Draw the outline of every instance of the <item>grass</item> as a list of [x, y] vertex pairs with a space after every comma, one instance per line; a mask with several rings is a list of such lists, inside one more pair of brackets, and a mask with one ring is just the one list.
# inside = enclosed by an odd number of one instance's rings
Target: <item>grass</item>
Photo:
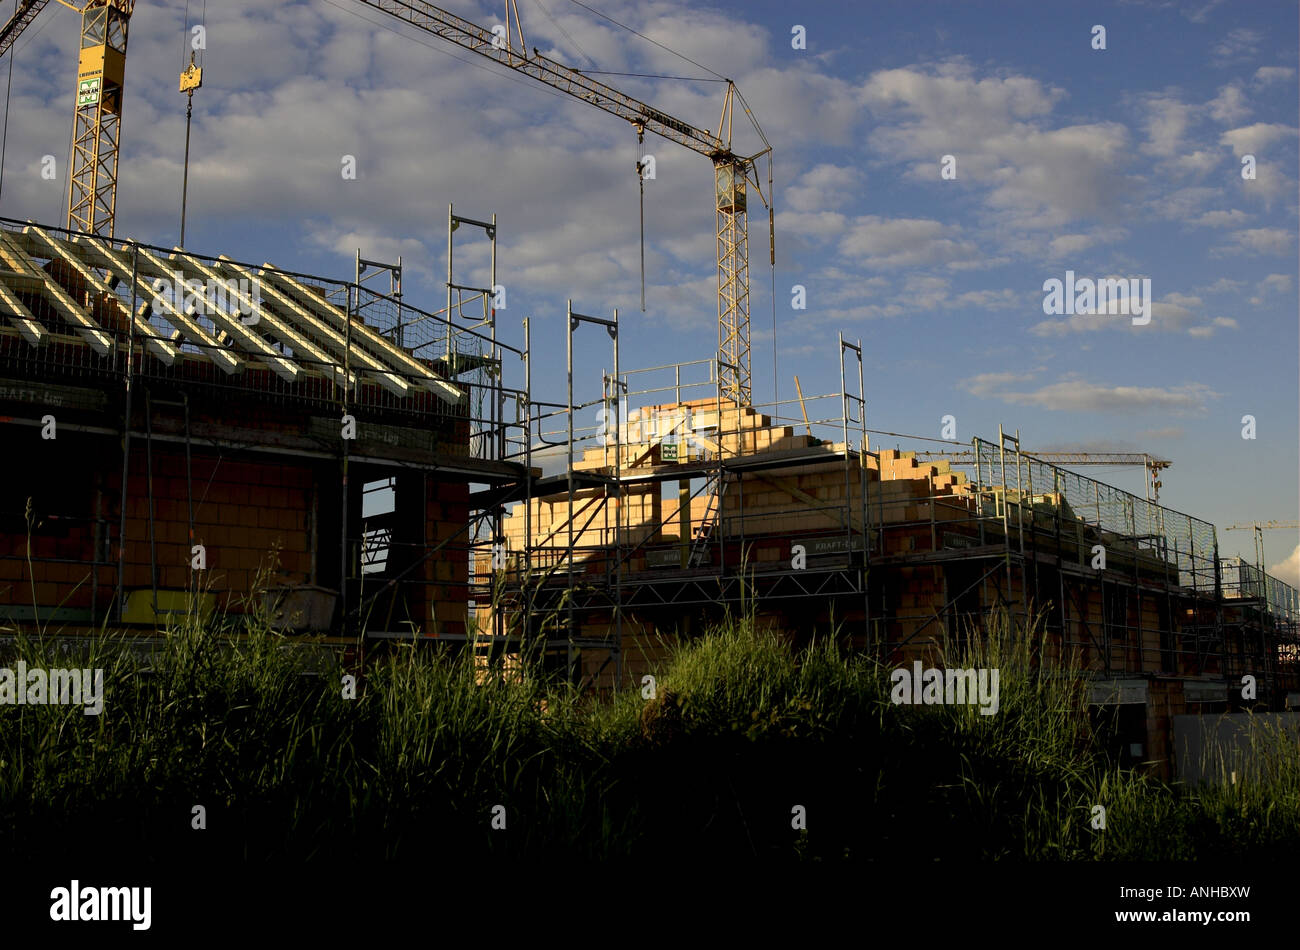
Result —
[[[469, 654], [405, 644], [352, 671], [329, 656], [311, 662], [256, 614], [233, 638], [233, 621], [180, 621], [149, 661], [138, 660], [107, 632], [72, 655], [54, 651], [53, 640], [20, 636], [4, 665], [105, 668], [104, 713], [86, 717], [79, 706], [0, 706], [0, 842], [17, 854], [34, 847], [146, 848], [157, 860], [198, 853], [256, 861], [497, 855], [509, 859], [739, 859], [772, 861], [1175, 860], [1291, 854], [1300, 842], [1300, 758], [1294, 734], [1258, 729], [1251, 774], [1232, 784], [1183, 789], [1107, 763], [1086, 720], [1086, 682], [1039, 668], [1040, 627], [1018, 630], [994, 614], [986, 638], [946, 644], [939, 665], [1000, 669], [1000, 712], [984, 717], [975, 706], [896, 706], [890, 700], [889, 670], [864, 656], [846, 655], [829, 635], [799, 650], [749, 617], [732, 620], [679, 647], [658, 671], [653, 699], [632, 688], [599, 700], [533, 677], [484, 675]], [[1106, 830], [1090, 826], [1095, 805], [1106, 807]], [[193, 831], [195, 805], [205, 808], [207, 832]], [[797, 805], [805, 809], [807, 829], [791, 827]], [[505, 830], [492, 828], [495, 806], [504, 809]], [[344, 698], [346, 677], [355, 677], [355, 698]]]

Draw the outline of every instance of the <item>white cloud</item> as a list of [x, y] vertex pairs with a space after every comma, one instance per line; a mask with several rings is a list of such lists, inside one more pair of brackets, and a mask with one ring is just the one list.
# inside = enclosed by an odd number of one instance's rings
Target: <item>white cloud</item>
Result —
[[1169, 95], [1161, 94], [1147, 97], [1144, 103], [1146, 114], [1144, 125], [1147, 139], [1140, 148], [1144, 153], [1160, 157], [1170, 157], [1183, 152], [1183, 139], [1194, 112], [1194, 107]]
[[852, 167], [824, 163], [816, 166], [803, 174], [783, 192], [783, 204], [796, 212], [810, 213], [834, 211], [848, 204], [848, 199], [860, 186], [862, 176], [859, 170]]
[[1295, 69], [1288, 67], [1261, 67], [1256, 70], [1253, 78], [1255, 83], [1260, 86], [1265, 86], [1275, 82], [1282, 82], [1288, 80], [1295, 75]]
[[1207, 212], [1189, 223], [1200, 226], [1219, 227], [1238, 226], [1245, 223], [1249, 217], [1246, 213], [1239, 210], [1234, 209], [1229, 211], [1219, 210]]
[[1026, 374], [994, 373], [979, 375], [964, 381], [962, 385], [973, 395], [997, 399], [1007, 404], [1030, 406], [1052, 411], [1120, 413], [1129, 414], [1146, 411], [1158, 411], [1179, 414], [1204, 413], [1206, 401], [1219, 395], [1200, 383], [1167, 388], [1124, 385], [1110, 386], [1077, 378], [1069, 378], [1031, 390], [1015, 391], [1008, 389], [1009, 385], [1027, 381]]
[[1196, 176], [1203, 176], [1213, 170], [1221, 161], [1221, 157], [1208, 150], [1195, 150], [1170, 159], [1170, 165], [1181, 173]]
[[1273, 254], [1280, 255], [1288, 253], [1291, 245], [1291, 232], [1281, 228], [1258, 228], [1235, 231], [1228, 235], [1233, 245], [1219, 249], [1221, 253], [1240, 253]]
[[1222, 123], [1234, 123], [1249, 115], [1252, 110], [1246, 103], [1246, 99], [1240, 83], [1232, 83], [1222, 87], [1216, 97], [1207, 104], [1208, 113], [1213, 120]]
[[847, 228], [848, 220], [844, 214], [829, 211], [811, 212], [792, 212], [778, 211], [776, 217], [776, 229], [778, 234], [783, 235], [795, 234], [809, 239], [815, 242], [822, 242], [842, 235]]
[[959, 181], [982, 190], [984, 204], [996, 215], [1003, 234], [1009, 228], [1058, 228], [1077, 218], [1113, 217], [1122, 204], [1128, 183], [1121, 171], [1127, 159], [1128, 130], [1117, 121], [1049, 128], [1047, 119], [1065, 92], [1027, 77], [976, 77], [974, 69], [964, 63], [950, 62], [932, 67], [883, 70], [872, 75], [862, 87], [861, 99], [878, 119], [868, 139], [874, 151], [893, 161], [910, 162], [910, 177], [938, 177], [940, 155], [955, 154]]
[[1053, 259], [1078, 253], [1098, 243], [1101, 239], [1100, 235], [1090, 234], [1070, 234], [1056, 237], [1051, 240], [1048, 247], [1048, 256]]
[[1264, 38], [1260, 31], [1248, 28], [1234, 28], [1217, 44], [1211, 48], [1211, 54], [1215, 65], [1222, 67], [1241, 60], [1259, 58], [1258, 46]]
[[1238, 158], [1248, 153], [1256, 155], [1257, 159], [1272, 143], [1297, 136], [1297, 129], [1278, 123], [1256, 123], [1249, 126], [1240, 127], [1223, 132], [1219, 138], [1220, 144], [1230, 146]]
[[1288, 557], [1274, 565], [1267, 568], [1267, 572], [1293, 587], [1300, 587], [1300, 543], [1295, 548]]
[[1025, 382], [1029, 382], [1036, 378], [1038, 371], [1029, 373], [999, 372], [978, 374], [965, 380], [961, 384], [967, 391], [977, 396], [983, 396], [994, 395], [1008, 385]]
[[1245, 286], [1244, 282], [1223, 277], [1219, 277], [1214, 283], [1204, 287], [1195, 288], [1198, 292], [1219, 294], [1220, 293], [1237, 293]]
[[1022, 293], [1009, 288], [1003, 288], [996, 290], [989, 289], [983, 290], [969, 291], [958, 295], [952, 299], [950, 306], [956, 308], [972, 308], [992, 311], [1017, 309], [1022, 303]]
[[1209, 0], [1201, 6], [1190, 8], [1180, 5], [1179, 10], [1189, 21], [1197, 23], [1202, 23], [1207, 21], [1212, 11], [1226, 1], [1224, 0]]
[[[1178, 331], [1186, 328], [1197, 319], [1197, 312], [1203, 305], [1203, 300], [1197, 296], [1172, 292], [1157, 300], [1150, 301], [1150, 324], [1136, 326], [1132, 323], [1133, 315], [1120, 313], [1072, 314], [1059, 319], [1051, 319], [1038, 322], [1028, 329], [1031, 334], [1041, 337], [1062, 337], [1073, 333], [1094, 332], [1110, 329], [1143, 334], [1152, 330]], [[1104, 275], [1109, 278], [1122, 278], [1121, 274]]]
[[888, 219], [872, 215], [857, 218], [839, 245], [840, 255], [857, 261], [862, 266], [874, 268], [888, 268], [943, 264], [959, 261], [979, 259], [979, 249], [974, 243], [960, 238], [961, 227], [930, 219]]
[[1201, 186], [1192, 186], [1180, 188], [1152, 200], [1149, 205], [1151, 212], [1165, 219], [1187, 221], [1197, 216], [1205, 205], [1211, 201], [1222, 199], [1222, 190]]

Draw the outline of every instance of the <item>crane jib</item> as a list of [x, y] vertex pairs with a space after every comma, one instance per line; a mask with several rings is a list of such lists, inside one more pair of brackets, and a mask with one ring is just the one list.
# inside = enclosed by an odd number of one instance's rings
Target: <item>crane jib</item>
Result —
[[674, 130], [685, 136], [698, 138], [698, 132], [688, 124], [645, 105], [642, 111], [645, 118]]

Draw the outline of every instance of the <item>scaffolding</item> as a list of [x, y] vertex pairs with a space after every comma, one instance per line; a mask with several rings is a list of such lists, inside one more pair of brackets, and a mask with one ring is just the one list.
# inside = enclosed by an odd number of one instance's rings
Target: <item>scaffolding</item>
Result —
[[[165, 617], [178, 590], [193, 599], [200, 585], [176, 554], [216, 533], [208, 490], [228, 460], [249, 458], [310, 469], [312, 479], [292, 491], [294, 528], [313, 538], [298, 575], [249, 593], [331, 601], [327, 620], [306, 625], [343, 643], [403, 639], [468, 642], [489, 655], [535, 651], [545, 668], [578, 684], [619, 687], [657, 632], [690, 635], [725, 608], [756, 611], [797, 636], [836, 625], [845, 644], [896, 661], [932, 650], [943, 638], [979, 635], [991, 608], [1045, 621], [1052, 651], [1102, 676], [1194, 679], [1222, 683], [1253, 674], [1271, 704], [1298, 687], [1297, 591], [1248, 564], [1220, 557], [1214, 525], [1031, 456], [1011, 433], [975, 440], [961, 461], [919, 462], [916, 453], [870, 446], [860, 343], [838, 340], [839, 387], [768, 404], [740, 404], [726, 397], [730, 368], [713, 358], [631, 370], [622, 368], [618, 317], [566, 313], [567, 378], [564, 402], [533, 401], [529, 320], [519, 348], [502, 342], [496, 328], [496, 221], [461, 217], [448, 207], [447, 309], [424, 312], [402, 295], [401, 266], [357, 257], [355, 280], [344, 281], [0, 219], [0, 396], [12, 426], [42, 427], [44, 415], [57, 415], [59, 431], [86, 436], [100, 465], [65, 510], [45, 505], [31, 561], [59, 579], [81, 571], [86, 585], [73, 603], [37, 596], [46, 620], [127, 621], [132, 597], [145, 593], [152, 621]], [[458, 230], [481, 231], [491, 243], [487, 286], [460, 281], [451, 265]], [[606, 332], [613, 359], [598, 377], [574, 364], [574, 336]], [[28, 557], [17, 540], [29, 529], [12, 500], [0, 571]], [[148, 571], [130, 576], [126, 555], [130, 519], [140, 524]], [[523, 365], [523, 386], [504, 383], [516, 360]], [[365, 438], [339, 437], [350, 419]]]
[[[613, 684], [623, 681], [624, 624], [633, 619], [642, 648], [648, 615], [657, 615], [677, 628], [692, 618], [682, 610], [713, 604], [821, 597], [862, 599], [865, 592], [865, 549], [868, 537], [866, 474], [859, 449], [867, 443], [860, 346], [840, 340], [841, 381], [856, 380], [857, 387], [776, 404], [741, 406], [725, 398], [719, 381], [726, 377], [718, 360], [700, 360], [619, 372], [616, 323], [569, 312], [569, 337], [584, 322], [603, 323], [615, 338], [614, 373], [602, 372], [599, 398], [576, 402], [571, 384], [564, 404], [536, 404], [535, 429], [541, 444], [565, 451], [565, 471], [536, 480], [528, 497], [505, 521], [510, 554], [495, 604], [483, 604], [521, 640], [536, 643], [550, 658], [549, 665], [575, 682], [591, 684], [611, 669]], [[789, 517], [780, 522], [775, 508], [755, 509], [756, 495], [767, 490], [768, 471], [808, 465], [835, 473], [836, 493], [817, 509], [826, 522], [795, 533], [808, 562], [791, 571]], [[793, 433], [793, 413], [799, 414], [805, 434]], [[578, 666], [583, 652], [600, 660]], [[595, 425], [580, 415], [596, 409]]]
[[[310, 468], [317, 478], [303, 511], [265, 528], [303, 531], [313, 539], [301, 575], [241, 593], [282, 602], [287, 597], [313, 617], [311, 628], [339, 639], [432, 636], [467, 639], [475, 585], [489, 582], [468, 572], [493, 535], [475, 530], [500, 514], [468, 485], [498, 486], [527, 480], [528, 392], [502, 385], [502, 363], [527, 354], [496, 339], [495, 326], [459, 326], [453, 314], [422, 311], [401, 297], [401, 267], [358, 258], [356, 281], [335, 281], [276, 268], [0, 218], [0, 393], [10, 425], [40, 428], [46, 415], [57, 420], [57, 433], [95, 457], [93, 502], [81, 490], [43, 492], [31, 558], [18, 540], [32, 526], [13, 523], [24, 499], [4, 498], [10, 511], [0, 563], [17, 562], [52, 580], [29, 609], [11, 601], [5, 613], [88, 626], [132, 620], [127, 560], [129, 517], [148, 526], [148, 618], [158, 622], [192, 604], [166, 595], [182, 590], [192, 597], [201, 583], [188, 565], [190, 545], [203, 541], [209, 556], [221, 564], [222, 519], [239, 515], [237, 503], [218, 513], [206, 491], [232, 459]], [[177, 563], [166, 504], [155, 490], [166, 474], [184, 480], [185, 562]], [[397, 531], [365, 515], [362, 503], [383, 478], [397, 488]], [[252, 508], [285, 489], [260, 486], [239, 496]], [[78, 573], [75, 604], [54, 609], [74, 567]], [[436, 495], [444, 481], [466, 486], [455, 504]], [[366, 286], [364, 271], [389, 274], [388, 288]], [[507, 461], [510, 444], [524, 445], [523, 461]], [[71, 465], [60, 464], [57, 478], [77, 481]], [[119, 458], [117, 478], [103, 459]], [[436, 520], [424, 508], [440, 504]]]
[[[565, 471], [538, 480], [503, 524], [509, 547], [495, 616], [520, 639], [566, 653], [550, 665], [580, 683], [622, 684], [622, 657], [662, 633], [691, 634], [697, 619], [749, 606], [794, 634], [837, 623], [844, 643], [897, 661], [935, 648], [945, 635], [958, 639], [982, 633], [991, 608], [1004, 610], [1018, 623], [1043, 620], [1055, 658], [1072, 657], [1099, 677], [1174, 677], [1222, 681], [1257, 674], [1272, 703], [1297, 686], [1295, 589], [1220, 560], [1214, 525], [1022, 452], [1017, 436], [1000, 431], [997, 442], [975, 437], [965, 462], [916, 463], [915, 453], [869, 447], [859, 347], [840, 338], [840, 389], [765, 405], [741, 406], [724, 399], [717, 360], [700, 360], [602, 375], [599, 399], [541, 406], [533, 422], [542, 446], [564, 449]], [[597, 425], [579, 416], [599, 406]], [[574, 650], [599, 656], [578, 665]], [[1244, 600], [1252, 585], [1268, 593]]]

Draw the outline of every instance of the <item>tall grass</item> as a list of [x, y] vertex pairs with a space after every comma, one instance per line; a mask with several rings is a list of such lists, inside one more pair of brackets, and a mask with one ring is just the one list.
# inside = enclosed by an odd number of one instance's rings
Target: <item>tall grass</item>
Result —
[[[475, 664], [472, 653], [407, 643], [349, 670], [334, 655], [309, 655], [256, 612], [249, 620], [180, 620], [153, 654], [141, 658], [109, 631], [67, 655], [48, 638], [20, 636], [0, 665], [104, 668], [104, 711], [96, 718], [76, 706], [0, 706], [0, 833], [14, 849], [96, 845], [156, 856], [211, 854], [254, 860], [481, 856], [683, 860], [691, 856], [811, 861], [1192, 859], [1225, 854], [1279, 854], [1300, 844], [1300, 757], [1293, 733], [1260, 731], [1253, 756], [1258, 768], [1237, 783], [1186, 790], [1107, 763], [1088, 726], [1084, 679], [1044, 665], [1040, 625], [1017, 629], [1005, 616], [990, 615], [985, 636], [944, 643], [928, 665], [999, 669], [999, 712], [985, 717], [976, 706], [898, 706], [891, 703], [888, 667], [842, 649], [834, 630], [800, 648], [749, 617], [734, 618], [679, 646], [657, 670], [653, 699], [634, 689], [594, 699], [537, 677], [497, 675]], [[193, 830], [194, 806], [206, 808], [207, 830]], [[1106, 808], [1106, 829], [1091, 827], [1096, 804]], [[343, 697], [348, 676], [356, 678], [355, 698]]]

